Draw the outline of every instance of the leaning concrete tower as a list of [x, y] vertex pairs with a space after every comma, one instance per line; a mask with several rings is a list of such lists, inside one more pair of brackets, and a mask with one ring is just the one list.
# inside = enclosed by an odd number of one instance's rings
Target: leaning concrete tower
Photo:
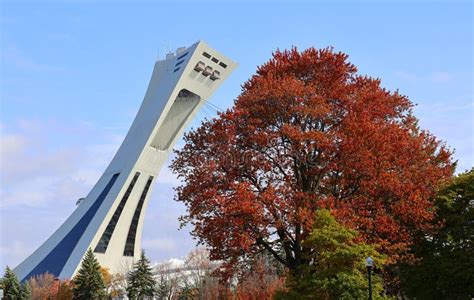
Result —
[[140, 254], [143, 219], [152, 188], [159, 171], [176, 141], [181, 137], [183, 130], [199, 109], [236, 67], [236, 63], [211, 48], [203, 42], [198, 42], [187, 48], [180, 48], [174, 53], [169, 53], [165, 59], [156, 62], [146, 94], [137, 115], [122, 144], [104, 173], [86, 197], [82, 199], [73, 213], [48, 240], [14, 270], [20, 279], [24, 280], [36, 275], [48, 272], [60, 278], [71, 278], [76, 272], [87, 249], [92, 248], [102, 266], [109, 268], [111, 272], [118, 272], [125, 265], [131, 265]]

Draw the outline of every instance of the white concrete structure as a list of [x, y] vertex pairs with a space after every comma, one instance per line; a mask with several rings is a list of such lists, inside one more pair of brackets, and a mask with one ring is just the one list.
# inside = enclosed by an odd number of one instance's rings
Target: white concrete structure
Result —
[[203, 42], [198, 42], [187, 48], [180, 48], [174, 53], [169, 53], [165, 59], [156, 62], [148, 88], [141, 106], [133, 123], [126, 137], [112, 161], [86, 198], [82, 199], [73, 213], [50, 238], [14, 270], [20, 280], [24, 280], [34, 275], [48, 272], [60, 278], [72, 278], [80, 265], [83, 256], [89, 247], [93, 250], [102, 266], [109, 268], [111, 272], [121, 271], [124, 265], [130, 265], [140, 255], [143, 219], [153, 183], [174, 144], [180, 137], [185, 127], [202, 105], [231, 73], [236, 66], [231, 60], [212, 49]]

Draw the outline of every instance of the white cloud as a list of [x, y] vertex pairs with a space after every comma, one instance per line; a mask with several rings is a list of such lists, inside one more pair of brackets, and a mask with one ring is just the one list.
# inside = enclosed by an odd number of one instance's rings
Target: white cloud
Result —
[[10, 185], [38, 176], [54, 176], [70, 174], [76, 168], [78, 164], [76, 160], [80, 156], [80, 152], [76, 149], [60, 149], [50, 152], [44, 149], [32, 149], [32, 145], [25, 137], [13, 138], [10, 136], [6, 136], [4, 141], [3, 136], [0, 140], [1, 147], [7, 149], [1, 153], [1, 179], [2, 185]]
[[4, 135], [0, 136], [0, 158], [2, 161], [6, 161], [12, 156], [13, 156], [25, 149], [28, 143], [27, 139], [23, 136], [18, 134], [10, 134], [8, 135]]
[[[20, 241], [16, 240], [13, 241], [3, 242], [2, 243], [0, 247], [0, 257], [5, 260], [6, 263], [10, 262], [14, 263], [17, 259], [17, 257], [26, 257], [33, 250], [28, 245]], [[9, 265], [11, 268], [16, 266], [14, 265]]]
[[441, 71], [436, 71], [431, 73], [425, 74], [418, 74], [408, 71], [399, 70], [401, 71], [395, 71], [395, 75], [400, 78], [406, 81], [408, 81], [414, 83], [426, 81], [428, 82], [439, 83], [443, 83], [451, 81], [453, 77], [450, 73]]
[[418, 110], [422, 110], [423, 113], [435, 114], [439, 114], [448, 117], [450, 117], [445, 113], [450, 112], [468, 111], [474, 109], [474, 101], [465, 101], [459, 100], [461, 101], [443, 102], [439, 101], [437, 102], [433, 102], [426, 104], [419, 104], [417, 107]]
[[[32, 122], [25, 126], [26, 122], [20, 122], [18, 126], [13, 129], [14, 133], [3, 133], [0, 137], [1, 191], [3, 195], [0, 205], [13, 205], [17, 202], [25, 204], [30, 197], [32, 204], [46, 203], [46, 198], [56, 198], [50, 196], [55, 193], [64, 185], [74, 187], [76, 182], [79, 187], [85, 182], [89, 183], [97, 178], [94, 171], [97, 167], [97, 162], [86, 159], [89, 155], [93, 158], [99, 154], [92, 151], [86, 152], [82, 151], [74, 144], [63, 144], [52, 146], [48, 140], [48, 135], [56, 135], [61, 139], [61, 133], [50, 127], [46, 127], [42, 124], [35, 126], [30, 126]], [[85, 177], [90, 175], [96, 178]], [[72, 188], [71, 192], [76, 190]]]
[[451, 74], [450, 74], [446, 72], [433, 72], [433, 73], [429, 75], [429, 79], [434, 82], [437, 83], [447, 82], [451, 80], [452, 78]]
[[41, 72], [63, 72], [67, 70], [63, 67], [59, 67], [43, 63], [40, 63], [29, 57], [14, 45], [10, 44], [3, 49], [2, 60], [10, 64], [16, 68], [28, 71]]
[[179, 247], [175, 239], [169, 238], [164, 237], [162, 238], [153, 238], [155, 239], [144, 238], [142, 242], [142, 248], [146, 249], [147, 250], [162, 251], [171, 252], [169, 251], [174, 251]]
[[398, 77], [407, 81], [414, 82], [419, 80], [420, 79], [419, 76], [416, 75], [412, 73], [404, 71], [398, 71], [394, 73], [398, 76]]
[[[2, 262], [14, 266], [27, 256], [37, 247], [48, 238], [51, 233], [65, 220], [75, 207], [75, 203], [78, 198], [86, 195], [97, 180], [118, 146], [116, 137], [90, 126], [81, 123], [73, 124], [69, 121], [63, 122], [56, 120], [20, 120], [2, 127], [0, 138], [0, 232], [1, 237], [0, 254]], [[92, 134], [97, 135], [102, 144], [84, 144]]]
[[474, 166], [474, 125], [472, 116], [474, 115], [474, 102], [471, 95], [466, 95], [461, 97], [454, 97], [447, 101], [439, 101], [425, 102], [415, 108], [415, 115], [419, 116], [421, 128], [427, 129], [437, 137], [446, 142], [449, 147], [454, 150], [454, 154], [453, 159], [458, 161], [457, 173], [470, 169]]
[[[123, 138], [122, 132], [99, 127], [83, 122], [52, 120], [24, 119], [1, 127], [0, 140], [0, 268], [6, 264], [14, 267], [29, 255], [49, 237], [74, 210], [76, 200], [88, 193], [112, 158]], [[186, 212], [184, 205], [173, 200], [174, 194], [173, 187], [179, 183], [168, 167], [170, 158], [160, 171], [147, 211], [143, 236], [143, 246], [147, 251], [147, 255], [154, 261], [160, 261], [173, 257], [185, 256], [196, 244], [189, 234], [189, 228], [180, 229], [178, 217]]]
[[161, 184], [168, 184], [173, 186], [177, 186], [180, 182], [180, 181], [177, 177], [171, 170], [168, 165], [171, 163], [171, 160], [168, 160], [160, 171], [159, 176], [156, 181]]

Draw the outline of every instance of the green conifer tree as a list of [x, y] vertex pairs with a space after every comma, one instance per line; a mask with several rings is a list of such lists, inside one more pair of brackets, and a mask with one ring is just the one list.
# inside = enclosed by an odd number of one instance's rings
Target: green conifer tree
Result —
[[93, 299], [95, 300], [100, 299], [105, 299], [107, 295], [106, 292], [106, 288], [102, 278], [101, 267], [94, 255], [91, 249], [89, 249], [86, 254], [81, 265], [81, 267], [73, 281], [74, 283], [73, 295], [73, 299], [82, 299], [86, 300]]
[[30, 284], [26, 281], [21, 285], [20, 294], [20, 299], [24, 300], [28, 300], [32, 298], [32, 292]]
[[20, 299], [20, 293], [21, 289], [19, 281], [14, 272], [7, 266], [5, 272], [4, 276], [2, 279], [2, 285], [4, 292], [4, 297], [3, 299], [9, 300], [13, 300]]
[[151, 299], [156, 293], [156, 286], [157, 284], [153, 276], [152, 269], [150, 265], [150, 261], [148, 259], [145, 255], [144, 251], [142, 251], [141, 256], [139, 260], [135, 265], [133, 270], [129, 273], [128, 278], [127, 296], [133, 300], [138, 300], [150, 298]]

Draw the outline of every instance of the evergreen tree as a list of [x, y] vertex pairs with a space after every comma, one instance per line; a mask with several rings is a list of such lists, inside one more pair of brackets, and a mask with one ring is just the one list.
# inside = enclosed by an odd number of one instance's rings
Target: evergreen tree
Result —
[[129, 274], [128, 279], [127, 296], [133, 300], [137, 299], [139, 300], [148, 298], [152, 298], [156, 293], [156, 286], [157, 284], [153, 276], [152, 269], [150, 265], [150, 261], [148, 259], [145, 255], [144, 251], [142, 251], [141, 256], [139, 260], [135, 265], [133, 270]]
[[82, 299], [86, 300], [93, 299], [105, 299], [107, 295], [106, 292], [106, 288], [102, 278], [101, 269], [100, 265], [96, 259], [91, 249], [89, 249], [86, 254], [83, 260], [81, 267], [73, 281], [74, 283], [73, 295], [73, 299]]
[[167, 299], [168, 297], [171, 293], [171, 288], [170, 283], [166, 280], [165, 279], [163, 275], [160, 276], [160, 280], [157, 284], [156, 293], [156, 297], [157, 295], [158, 299]]
[[28, 300], [32, 298], [32, 292], [30, 284], [26, 281], [21, 285], [20, 294], [20, 299]]
[[19, 283], [18, 279], [13, 271], [7, 266], [5, 272], [5, 274], [2, 280], [2, 284], [4, 292], [4, 299], [10, 300], [15, 300], [20, 299], [21, 291], [20, 283]]

